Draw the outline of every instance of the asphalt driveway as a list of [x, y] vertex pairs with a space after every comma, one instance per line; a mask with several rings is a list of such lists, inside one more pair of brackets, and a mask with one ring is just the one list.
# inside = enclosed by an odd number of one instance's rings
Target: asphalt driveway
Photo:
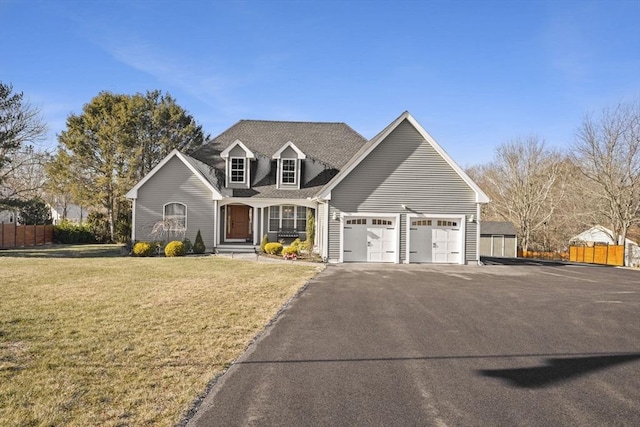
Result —
[[327, 267], [234, 366], [217, 382], [188, 425], [193, 426], [277, 425], [282, 426], [323, 425], [409, 426], [573, 426], [640, 425], [640, 271], [603, 267], [567, 266], [443, 266], [345, 264]]

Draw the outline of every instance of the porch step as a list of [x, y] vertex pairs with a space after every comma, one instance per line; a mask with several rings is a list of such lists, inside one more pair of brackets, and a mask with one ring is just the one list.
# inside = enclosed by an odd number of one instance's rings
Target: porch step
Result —
[[256, 253], [257, 250], [259, 250], [259, 246], [255, 246], [251, 244], [243, 244], [222, 244], [216, 247], [216, 253]]

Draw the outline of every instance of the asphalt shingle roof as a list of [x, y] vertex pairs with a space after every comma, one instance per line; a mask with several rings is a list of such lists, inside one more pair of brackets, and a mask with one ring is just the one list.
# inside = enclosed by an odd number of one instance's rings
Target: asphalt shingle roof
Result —
[[[366, 139], [344, 123], [242, 120], [189, 155], [201, 163], [198, 167], [216, 187], [222, 190], [225, 180], [225, 161], [219, 155], [238, 139], [260, 159], [269, 159], [289, 141], [293, 142], [309, 159], [313, 159], [325, 165], [325, 170], [297, 191], [277, 189], [276, 184], [275, 170], [248, 189], [235, 189], [231, 190], [234, 197], [289, 198], [304, 198], [313, 196], [367, 143]], [[205, 171], [202, 163], [208, 165], [209, 171]]]
[[242, 120], [193, 153], [192, 156], [208, 164], [222, 162], [212, 156], [219, 157], [220, 153], [235, 141], [240, 140], [252, 151], [269, 158], [288, 142], [293, 142], [304, 154], [339, 170], [368, 141], [345, 123], [317, 122], [296, 122], [252, 120]]
[[516, 235], [517, 233], [515, 226], [511, 222], [491, 221], [481, 221], [480, 226], [480, 233], [483, 235]]

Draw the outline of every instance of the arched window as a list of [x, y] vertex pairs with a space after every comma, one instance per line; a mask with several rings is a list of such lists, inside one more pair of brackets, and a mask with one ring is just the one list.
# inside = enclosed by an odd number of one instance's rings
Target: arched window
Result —
[[182, 230], [186, 230], [187, 222], [187, 205], [177, 202], [172, 202], [164, 205], [163, 214], [164, 230], [173, 230], [177, 231]]

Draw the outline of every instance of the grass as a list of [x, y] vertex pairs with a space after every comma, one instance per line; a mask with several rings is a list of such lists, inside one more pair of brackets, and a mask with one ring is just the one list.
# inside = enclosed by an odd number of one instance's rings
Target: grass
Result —
[[[96, 247], [85, 247], [88, 258], [82, 257], [83, 249], [60, 247], [45, 254], [14, 256], [11, 251], [0, 251], [0, 270], [2, 297], [0, 301], [0, 418], [5, 426], [39, 426], [60, 425], [75, 426], [176, 425], [210, 381], [242, 353], [248, 343], [302, 285], [317, 273], [317, 267], [287, 263], [261, 263], [212, 257], [161, 258], [95, 257]], [[118, 247], [111, 247], [105, 254], [119, 253]], [[71, 253], [77, 257], [62, 257]]]

